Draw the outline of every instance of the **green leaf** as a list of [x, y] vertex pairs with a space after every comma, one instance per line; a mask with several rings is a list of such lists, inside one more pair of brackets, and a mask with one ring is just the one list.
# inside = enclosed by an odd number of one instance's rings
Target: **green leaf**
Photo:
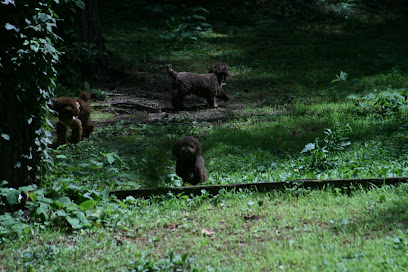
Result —
[[25, 192], [29, 192], [34, 191], [37, 189], [32, 185], [28, 185], [30, 186], [24, 186], [19, 188], [20, 191]]
[[80, 224], [80, 220], [76, 218], [73, 218], [69, 216], [68, 216], [66, 217], [65, 217], [67, 221], [71, 226], [72, 228], [77, 229], [82, 228], [82, 225]]
[[60, 217], [64, 217], [68, 216], [68, 213], [65, 212], [65, 210], [57, 210], [55, 214]]
[[78, 218], [84, 227], [85, 226], [89, 226], [91, 225], [90, 223], [85, 216], [85, 214], [83, 212], [79, 211], [77, 211], [76, 214]]
[[82, 0], [76, 0], [75, 3], [79, 8], [84, 9], [85, 9], [86, 5], [85, 4]]
[[83, 210], [88, 210], [94, 207], [97, 203], [95, 200], [87, 200], [85, 201], [80, 204], [80, 208]]
[[348, 76], [348, 74], [342, 71], [340, 73], [340, 78], [342, 81], [346, 81]]
[[14, 31], [19, 32], [19, 29], [15, 26], [9, 23], [6, 23], [5, 27], [7, 31], [8, 30], [16, 30]]
[[1, 3], [7, 5], [11, 4], [15, 6], [15, 1], [13, 0], [5, 0]]
[[38, 215], [44, 215], [44, 219], [45, 218], [47, 219], [48, 217], [49, 205], [48, 205], [44, 203], [40, 203], [40, 206], [37, 208], [36, 213]]
[[34, 190], [34, 192], [30, 192], [29, 196], [29, 200], [30, 199], [34, 202], [38, 201], [37, 200], [37, 194]]
[[106, 155], [108, 162], [108, 163], [112, 165], [115, 161], [116, 160], [115, 155], [115, 153], [109, 153]]
[[60, 208], [68, 205], [72, 203], [72, 201], [67, 196], [63, 196], [58, 199], [53, 201], [54, 203], [55, 204]]
[[315, 144], [311, 143], [308, 143], [301, 152], [301, 153], [305, 153], [307, 152], [315, 149]]
[[18, 199], [20, 195], [21, 191], [17, 190], [10, 190], [7, 195], [7, 200], [10, 205], [13, 205], [19, 202]]
[[2, 133], [1, 136], [2, 138], [8, 141], [10, 140], [10, 136], [6, 134]]

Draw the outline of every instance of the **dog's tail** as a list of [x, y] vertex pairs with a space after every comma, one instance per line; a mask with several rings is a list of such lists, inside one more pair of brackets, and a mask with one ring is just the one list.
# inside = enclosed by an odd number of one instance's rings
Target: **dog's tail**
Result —
[[172, 65], [170, 64], [168, 64], [167, 67], [168, 72], [170, 76], [174, 79], [176, 79], [178, 73], [172, 69]]
[[91, 95], [87, 92], [81, 92], [80, 96], [78, 97], [81, 99], [85, 101], [86, 102], [90, 99]]

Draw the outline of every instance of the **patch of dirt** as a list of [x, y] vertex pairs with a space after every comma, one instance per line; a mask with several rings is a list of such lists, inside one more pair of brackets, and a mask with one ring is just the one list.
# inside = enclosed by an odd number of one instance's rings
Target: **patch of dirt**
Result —
[[242, 109], [245, 105], [236, 101], [229, 91], [228, 83], [226, 87], [226, 91], [230, 96], [230, 101], [226, 102], [219, 99], [217, 101], [219, 107], [214, 109], [208, 108], [206, 100], [194, 95], [187, 96], [184, 101], [186, 109], [182, 111], [175, 110], [171, 105], [171, 80], [164, 69], [158, 68], [156, 70], [148, 71], [140, 68], [123, 72], [117, 72], [110, 74], [110, 81], [99, 87], [103, 89], [109, 89], [107, 99], [102, 101], [94, 101], [92, 107], [103, 112], [114, 112], [119, 113], [112, 119], [101, 122], [107, 124], [117, 122], [124, 119], [136, 122], [148, 123], [163, 119], [171, 120], [180, 118], [187, 119], [193, 119], [197, 121], [201, 121], [212, 122], [225, 119], [227, 112], [237, 112]]

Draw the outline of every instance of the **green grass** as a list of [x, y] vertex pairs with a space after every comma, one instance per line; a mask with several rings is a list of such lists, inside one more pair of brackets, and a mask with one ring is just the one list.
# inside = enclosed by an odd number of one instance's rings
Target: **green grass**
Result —
[[105, 216], [99, 222], [103, 227], [97, 225], [93, 228], [69, 234], [49, 230], [38, 233], [30, 239], [20, 239], [2, 246], [0, 266], [9, 271], [25, 271], [30, 267], [35, 271], [101, 271], [129, 271], [137, 262], [149, 260], [155, 263], [166, 256], [166, 252], [171, 251], [179, 255], [187, 254], [196, 258], [192, 265], [204, 271], [272, 271], [277, 270], [302, 271], [337, 271], [346, 269], [354, 271], [401, 271], [407, 267], [406, 254], [408, 248], [406, 226], [408, 219], [406, 213], [408, 203], [406, 197], [408, 186], [402, 185], [397, 187], [385, 187], [367, 191], [362, 189], [346, 194], [334, 189], [318, 191], [298, 191], [263, 194], [246, 192], [234, 193], [222, 193], [214, 197], [167, 197], [163, 199], [140, 200], [130, 199], [120, 202], [111, 202], [104, 207]]

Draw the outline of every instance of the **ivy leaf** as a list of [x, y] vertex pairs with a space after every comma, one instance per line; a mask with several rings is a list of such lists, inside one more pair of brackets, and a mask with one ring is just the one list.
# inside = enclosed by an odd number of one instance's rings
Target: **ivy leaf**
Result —
[[8, 30], [16, 30], [14, 31], [19, 32], [19, 29], [15, 26], [9, 23], [6, 23], [5, 27], [7, 31]]
[[11, 4], [15, 6], [15, 1], [13, 0], [4, 0], [4, 1], [0, 3], [6, 5], [7, 5]]
[[8, 141], [10, 140], [10, 136], [7, 134], [2, 133], [1, 136], [2, 138]]
[[75, 3], [79, 8], [84, 9], [85, 9], [85, 3], [81, 0], [76, 0]]

